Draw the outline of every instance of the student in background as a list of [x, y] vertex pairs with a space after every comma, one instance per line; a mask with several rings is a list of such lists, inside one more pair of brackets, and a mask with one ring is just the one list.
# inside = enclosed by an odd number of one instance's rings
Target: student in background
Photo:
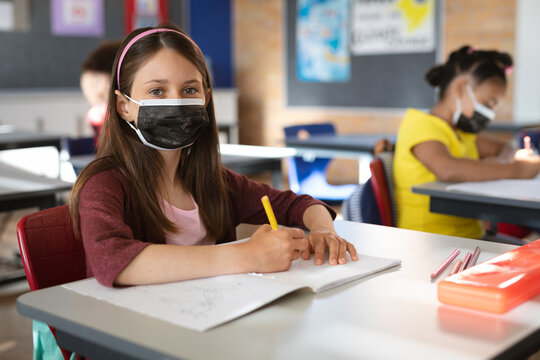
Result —
[[412, 194], [411, 186], [436, 180], [457, 182], [466, 181], [479, 181], [509, 178], [533, 178], [540, 170], [540, 159], [517, 151], [508, 144], [479, 134], [494, 118], [496, 110], [502, 102], [507, 88], [507, 80], [506, 75], [512, 65], [512, 60], [509, 54], [496, 51], [483, 51], [468, 46], [464, 46], [451, 53], [446, 63], [431, 68], [426, 75], [427, 83], [437, 88], [439, 99], [429, 113], [409, 108], [399, 128], [394, 159], [394, 179], [396, 187], [395, 191], [398, 208], [398, 226], [410, 229], [471, 238], [479, 238], [483, 236], [484, 230], [482, 222], [473, 219], [430, 213], [429, 208], [429, 197], [422, 195]]
[[110, 81], [112, 71], [115, 57], [120, 45], [120, 41], [105, 41], [90, 53], [81, 65], [82, 73], [80, 79], [80, 85], [84, 96], [91, 106], [86, 116], [86, 122], [91, 126], [94, 131], [94, 138], [97, 140], [105, 118]]
[[[292, 261], [301, 256], [308, 260], [313, 251], [315, 264], [322, 264], [324, 253], [328, 247], [330, 264], [345, 264], [347, 251], [353, 260], [357, 259], [355, 247], [337, 235], [332, 222], [335, 212], [322, 203], [306, 195], [298, 196], [289, 191], [280, 191], [223, 168], [220, 161], [217, 125], [215, 119], [211, 85], [203, 54], [193, 40], [174, 26], [134, 30], [122, 43], [115, 62], [104, 129], [98, 148], [97, 159], [84, 169], [74, 186], [70, 206], [75, 229], [80, 231], [86, 254], [89, 276], [94, 276], [105, 286], [162, 283], [232, 273], [282, 271], [288, 269]], [[311, 231], [305, 238], [302, 230], [290, 228], [273, 229], [268, 225], [262, 225], [247, 242], [222, 246], [214, 245], [235, 240], [235, 227], [241, 223], [264, 224], [268, 221], [260, 200], [265, 193], [269, 195], [279, 223], [288, 226], [300, 226]]]

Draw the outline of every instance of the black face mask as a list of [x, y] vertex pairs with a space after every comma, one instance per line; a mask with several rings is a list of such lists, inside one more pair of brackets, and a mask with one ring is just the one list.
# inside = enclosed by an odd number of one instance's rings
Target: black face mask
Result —
[[207, 126], [210, 122], [205, 108], [203, 99], [153, 99], [136, 101], [125, 95], [131, 101], [136, 102], [139, 106], [139, 110], [137, 120], [138, 129], [128, 122], [128, 123], [136, 132], [142, 142], [149, 147], [159, 150], [175, 150], [187, 147], [193, 144], [203, 128]]
[[457, 121], [456, 127], [461, 130], [465, 132], [472, 133], [477, 133], [486, 128], [490, 120], [486, 117], [479, 113], [480, 112], [475, 111], [472, 117], [467, 117], [462, 114], [459, 117]]
[[467, 85], [467, 89], [472, 100], [474, 105], [474, 114], [470, 117], [465, 116], [461, 112], [461, 103], [459, 99], [456, 99], [456, 104], [457, 108], [453, 116], [453, 122], [457, 128], [465, 132], [472, 133], [477, 133], [486, 128], [490, 121], [494, 119], [495, 115], [494, 111], [490, 109], [484, 105], [477, 102], [473, 92], [469, 85]]

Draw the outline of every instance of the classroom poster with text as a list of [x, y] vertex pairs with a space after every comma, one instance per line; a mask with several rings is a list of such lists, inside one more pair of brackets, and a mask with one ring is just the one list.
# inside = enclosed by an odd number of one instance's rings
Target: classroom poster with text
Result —
[[436, 41], [435, 36], [435, 0], [389, 0], [385, 1], [363, 0], [354, 0], [353, 4], [351, 22], [351, 50], [354, 55], [367, 55], [401, 53], [414, 53], [431, 52], [435, 50]]

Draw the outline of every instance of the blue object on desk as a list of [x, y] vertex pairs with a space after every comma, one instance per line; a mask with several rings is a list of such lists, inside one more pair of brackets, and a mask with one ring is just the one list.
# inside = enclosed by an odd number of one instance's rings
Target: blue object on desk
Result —
[[[326, 179], [326, 171], [331, 159], [327, 158], [321, 158], [307, 159], [303, 157], [287, 158], [289, 182], [290, 189], [298, 194], [306, 194], [323, 201], [330, 203], [340, 203], [344, 200], [349, 198], [353, 192], [357, 189], [358, 184], [333, 185], [329, 184]], [[314, 124], [291, 126], [284, 128], [286, 138], [296, 138], [303, 133], [307, 136], [335, 134], [335, 129], [333, 124], [329, 123]]]
[[[95, 154], [96, 150], [95, 139], [92, 137], [82, 137], [78, 138], [68, 138], [64, 139], [63, 144], [63, 148], [66, 150], [70, 157], [74, 156]], [[77, 177], [81, 171], [82, 171], [83, 167], [76, 166], [75, 164], [72, 164], [74, 170]]]

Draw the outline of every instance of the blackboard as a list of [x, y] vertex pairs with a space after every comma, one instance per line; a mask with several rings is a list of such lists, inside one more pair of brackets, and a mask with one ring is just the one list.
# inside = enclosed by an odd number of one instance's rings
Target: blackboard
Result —
[[[50, 0], [32, 0], [30, 8], [31, 22], [31, 28], [29, 32], [0, 32], [0, 90], [51, 89], [79, 89], [80, 65], [88, 54], [104, 40], [120, 39], [125, 36], [124, 31], [124, 25], [123, 0], [104, 0], [105, 34], [102, 38], [87, 37], [56, 36], [51, 33], [50, 16]], [[180, 26], [182, 25], [182, 1], [169, 1], [169, 13], [171, 21]]]
[[[404, 108], [408, 107], [425, 108], [431, 108], [435, 101], [435, 91], [424, 81], [424, 74], [430, 67], [437, 63], [440, 44], [437, 44], [435, 51], [427, 53], [417, 53], [382, 55], [358, 56], [351, 55], [351, 70], [349, 82], [308, 82], [299, 80], [296, 71], [296, 30], [297, 0], [289, 0], [287, 4], [285, 20], [286, 24], [286, 57], [287, 61], [286, 90], [287, 106], [342, 107], [365, 108]], [[441, 19], [440, 12], [440, 1], [436, 1], [435, 18], [436, 39], [440, 38]]]

